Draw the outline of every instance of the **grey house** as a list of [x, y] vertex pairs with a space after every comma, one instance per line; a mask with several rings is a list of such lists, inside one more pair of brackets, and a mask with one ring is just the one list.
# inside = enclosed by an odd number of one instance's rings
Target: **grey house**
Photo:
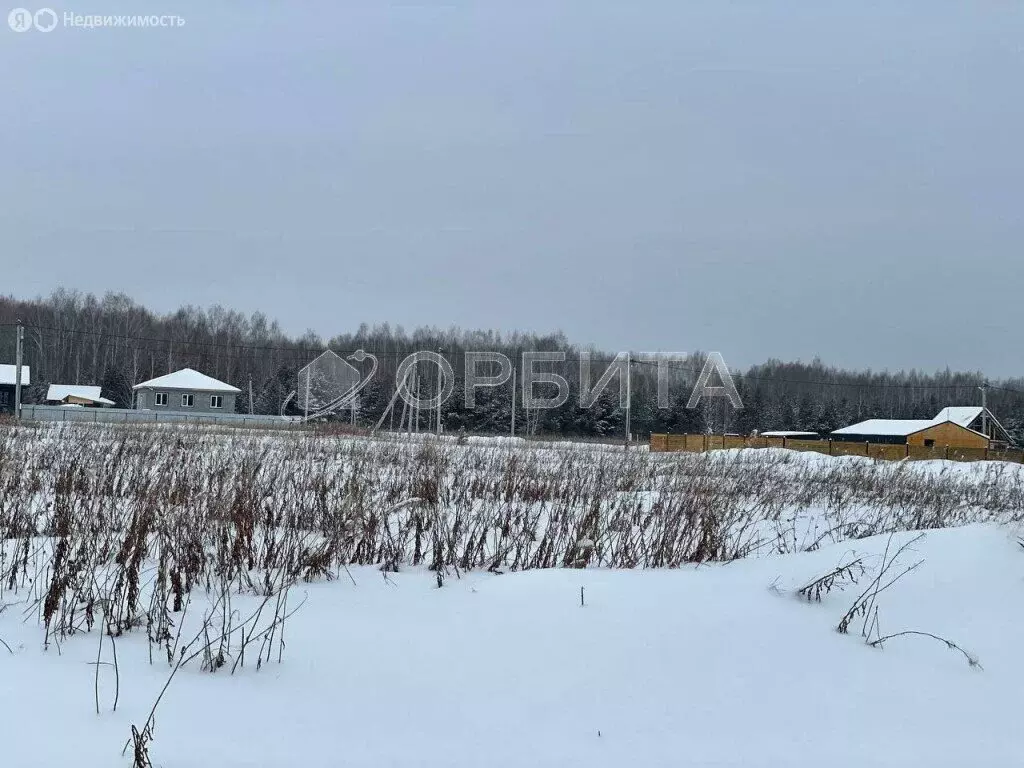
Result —
[[240, 393], [239, 389], [194, 370], [186, 368], [133, 386], [136, 399], [136, 409], [143, 410], [188, 413], [234, 413], [236, 396]]

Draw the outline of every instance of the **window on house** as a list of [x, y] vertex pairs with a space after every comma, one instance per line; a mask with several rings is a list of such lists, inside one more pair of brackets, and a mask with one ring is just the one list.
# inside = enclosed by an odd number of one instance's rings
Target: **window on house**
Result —
[[154, 396], [154, 406], [167, 406], [168, 402], [168, 397], [167, 393], [163, 392], [157, 392]]
[[213, 409], [218, 409], [223, 407], [223, 397], [220, 395], [211, 395], [210, 400], [210, 407]]
[[925, 447], [934, 447], [935, 445], [935, 440], [933, 439], [925, 439], [924, 442]]
[[189, 408], [194, 407], [194, 394], [182, 394], [181, 399], [181, 406]]
[[10, 400], [9, 401], [10, 394], [6, 391], [0, 391], [0, 405], [5, 405], [9, 404]]

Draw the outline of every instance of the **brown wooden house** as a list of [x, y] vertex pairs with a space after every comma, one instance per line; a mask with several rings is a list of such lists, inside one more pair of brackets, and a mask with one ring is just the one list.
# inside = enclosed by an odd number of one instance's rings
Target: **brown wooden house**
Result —
[[919, 420], [870, 419], [832, 432], [831, 436], [834, 441], [905, 445], [925, 447], [976, 448], [999, 448], [1013, 444], [1013, 439], [991, 412], [981, 406], [973, 407], [954, 406], [945, 408], [932, 420]]

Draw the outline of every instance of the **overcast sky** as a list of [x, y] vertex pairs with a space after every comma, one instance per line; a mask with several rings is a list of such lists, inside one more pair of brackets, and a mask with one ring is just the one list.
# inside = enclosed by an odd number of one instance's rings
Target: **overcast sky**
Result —
[[159, 312], [187, 303], [266, 311], [292, 333], [352, 331], [359, 322], [563, 331], [574, 341], [637, 351], [720, 350], [731, 365], [816, 356], [841, 366], [981, 369], [993, 375], [1023, 374], [1024, 4], [1017, 2], [728, 2], [561, 0], [377, 0], [270, 3], [81, 0], [58, 14], [162, 13], [183, 16], [185, 26], [163, 29], [56, 29], [49, 33], [0, 30], [0, 254], [0, 292], [29, 298], [63, 286], [99, 293], [122, 290]]

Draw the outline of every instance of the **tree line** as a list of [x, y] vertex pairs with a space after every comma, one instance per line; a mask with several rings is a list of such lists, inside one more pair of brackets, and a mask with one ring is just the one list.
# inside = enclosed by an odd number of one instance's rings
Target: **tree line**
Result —
[[[361, 324], [356, 330], [325, 339], [311, 331], [297, 337], [284, 333], [276, 321], [259, 312], [248, 315], [216, 305], [206, 309], [187, 305], [167, 315], [154, 313], [123, 294], [113, 293], [100, 297], [61, 289], [42, 299], [0, 298], [0, 362], [14, 362], [14, 322], [25, 323], [25, 362], [32, 367], [33, 386], [26, 388], [26, 402], [42, 402], [47, 383], [99, 385], [120, 407], [132, 407], [132, 385], [188, 366], [242, 389], [235, 407], [241, 412], [279, 413], [289, 394], [298, 388], [298, 371], [328, 348], [344, 357], [361, 348], [378, 356], [379, 370], [360, 398], [359, 423], [375, 424], [394, 394], [396, 373], [401, 360], [416, 350], [440, 351], [455, 370], [454, 392], [441, 409], [445, 430], [481, 433], [508, 433], [512, 415], [512, 385], [478, 389], [474, 409], [464, 407], [464, 353], [477, 350], [499, 352], [518, 362], [525, 351], [565, 352], [566, 362], [537, 366], [563, 376], [570, 386], [570, 399], [558, 408], [527, 413], [517, 404], [518, 432], [604, 438], [623, 434], [626, 414], [619, 401], [618, 382], [613, 380], [590, 409], [579, 408], [581, 353], [594, 355], [591, 386], [614, 355], [572, 344], [562, 333], [540, 334], [423, 327], [408, 332], [400, 326]], [[750, 432], [783, 429], [825, 432], [868, 418], [930, 418], [946, 405], [980, 404], [979, 387], [987, 383], [989, 407], [1011, 433], [1024, 435], [1024, 378], [986, 382], [983, 372], [857, 371], [840, 369], [823, 363], [769, 361], [732, 373], [745, 407], [735, 411], [723, 398], [704, 398], [696, 409], [686, 408], [706, 356], [698, 352], [663, 369], [669, 385], [669, 408], [658, 408], [658, 366], [636, 362], [631, 368], [631, 431], [642, 436], [652, 432]], [[423, 367], [421, 396], [430, 397], [436, 382], [436, 368]], [[538, 396], [554, 394], [540, 385]]]

